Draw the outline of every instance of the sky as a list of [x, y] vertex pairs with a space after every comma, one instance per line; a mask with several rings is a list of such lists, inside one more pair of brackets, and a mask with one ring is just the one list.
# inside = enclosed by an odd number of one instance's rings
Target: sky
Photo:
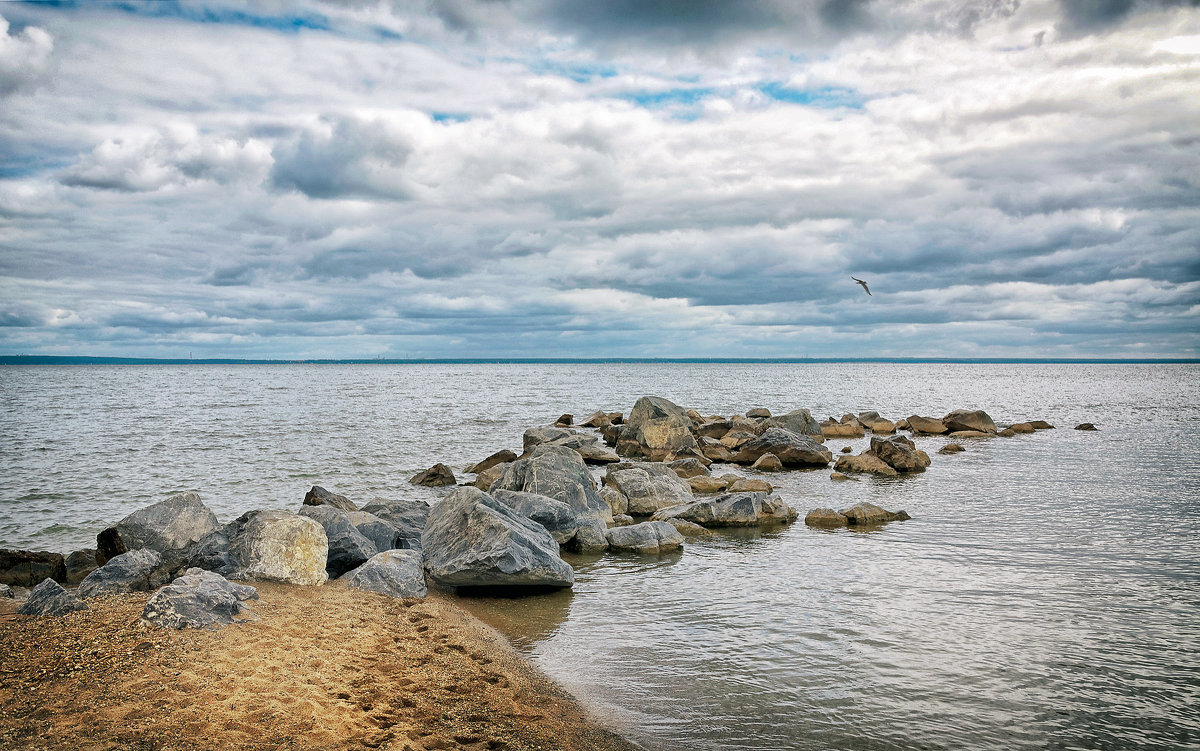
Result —
[[1200, 357], [1200, 0], [1010, 0], [881, 2], [877, 0], [364, 0], [356, 2], [0, 2], [0, 354], [281, 358], [410, 357]]

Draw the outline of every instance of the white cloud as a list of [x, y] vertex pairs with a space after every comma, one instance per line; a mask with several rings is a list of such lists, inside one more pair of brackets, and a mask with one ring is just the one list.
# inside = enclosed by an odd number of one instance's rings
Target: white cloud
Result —
[[48, 69], [54, 46], [52, 36], [41, 27], [29, 26], [16, 33], [10, 32], [10, 22], [0, 15], [0, 97], [5, 97], [23, 89], [31, 88], [40, 82]]

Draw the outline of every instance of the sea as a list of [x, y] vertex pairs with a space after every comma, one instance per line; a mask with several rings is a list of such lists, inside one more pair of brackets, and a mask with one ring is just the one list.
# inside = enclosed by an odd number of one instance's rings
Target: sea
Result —
[[[466, 466], [504, 448], [520, 451], [524, 429], [599, 410], [626, 412], [643, 395], [658, 395], [710, 416], [809, 408], [818, 419], [872, 409], [891, 419], [982, 408], [998, 423], [1042, 419], [1057, 427], [1010, 438], [963, 440], [965, 452], [942, 456], [943, 436], [914, 439], [934, 460], [926, 472], [900, 478], [833, 482], [828, 469], [763, 475], [802, 516], [809, 509], [871, 502], [912, 516], [868, 531], [812, 529], [801, 523], [765, 531], [728, 531], [689, 543], [678, 554], [566, 556], [577, 572], [573, 590], [536, 597], [464, 601], [613, 729], [649, 749], [1200, 749], [1200, 365], [1190, 364], [873, 363], [625, 363], [0, 366], [0, 547], [68, 552], [95, 545], [95, 534], [132, 511], [181, 491], [197, 491], [223, 522], [253, 508], [295, 509], [313, 484], [364, 503], [376, 497], [438, 499], [448, 491], [414, 487], [407, 480], [418, 471], [443, 461], [464, 480]], [[834, 452], [866, 449], [866, 439], [827, 441]], [[717, 473], [757, 474], [747, 468], [713, 466]]]

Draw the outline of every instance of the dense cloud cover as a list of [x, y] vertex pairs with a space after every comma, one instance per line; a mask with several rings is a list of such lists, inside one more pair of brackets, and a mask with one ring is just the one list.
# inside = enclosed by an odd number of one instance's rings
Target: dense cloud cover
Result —
[[[244, 3], [199, 2], [3, 4], [0, 25], [0, 354], [275, 357], [590, 357], [623, 356], [1198, 357], [1200, 346], [1200, 5], [1166, 0], [797, 1], [467, 0]], [[869, 297], [849, 276], [868, 280]]]

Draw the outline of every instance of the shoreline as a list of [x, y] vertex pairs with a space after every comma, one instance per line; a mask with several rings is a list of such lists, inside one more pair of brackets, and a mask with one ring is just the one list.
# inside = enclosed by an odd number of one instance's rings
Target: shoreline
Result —
[[260, 598], [249, 602], [253, 619], [216, 630], [169, 630], [141, 625], [137, 620], [150, 592], [87, 600], [91, 609], [56, 618], [16, 616], [11, 599], [0, 608], [0, 749], [77, 749], [81, 751], [153, 748], [157, 751], [212, 749], [436, 749], [491, 750], [636, 751], [641, 748], [601, 725], [576, 699], [515, 650], [503, 635], [477, 618], [445, 592], [432, 592], [425, 600], [397, 600], [332, 583], [318, 587], [255, 582]]

